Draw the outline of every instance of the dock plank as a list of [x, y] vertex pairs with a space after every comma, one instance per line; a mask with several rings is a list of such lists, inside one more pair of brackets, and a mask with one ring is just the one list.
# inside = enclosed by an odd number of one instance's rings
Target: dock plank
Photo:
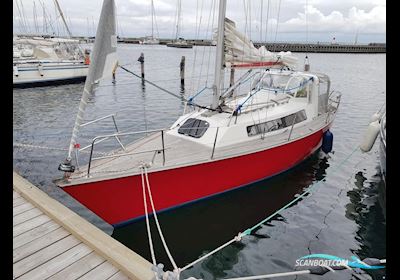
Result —
[[13, 185], [14, 193], [19, 192], [14, 197], [15, 201], [22, 202], [19, 196], [27, 201], [13, 208], [14, 215], [13, 236], [13, 278], [24, 279], [107, 279], [113, 276], [123, 279], [132, 279], [149, 280], [154, 278], [154, 274], [151, 270], [151, 265], [148, 261], [82, 218], [71, 210], [49, 196], [14, 172], [13, 177]]
[[49, 278], [49, 279], [54, 280], [73, 280], [78, 278], [82, 276], [101, 264], [105, 262], [105, 259], [93, 252], [92, 252], [57, 273]]
[[43, 212], [36, 208], [33, 208], [29, 210], [19, 214], [13, 217], [13, 226], [15, 226], [26, 221], [43, 214]]
[[19, 193], [15, 191], [13, 191], [13, 199], [20, 197], [21, 197]]
[[46, 234], [41, 237], [14, 250], [13, 251], [13, 263], [17, 262], [26, 257], [33, 254], [38, 251], [70, 235], [70, 233], [66, 231], [66, 230], [62, 228], [58, 228], [58, 229]]
[[92, 250], [84, 244], [81, 243], [77, 245], [57, 256], [39, 266], [25, 274], [20, 277], [19, 280], [41, 280], [46, 279], [50, 277], [83, 257], [89, 254]]
[[99, 280], [105, 280], [112, 276], [113, 275], [118, 272], [118, 269], [114, 266], [107, 262], [104, 262], [78, 279], [81, 280], [90, 280], [94, 279]]
[[15, 216], [26, 211], [31, 209], [34, 208], [34, 205], [30, 204], [32, 203], [27, 202], [23, 204], [15, 207], [13, 207], [13, 216]]
[[13, 227], [13, 237], [15, 237], [35, 227], [50, 221], [50, 218], [46, 215], [43, 214], [17, 225]]
[[120, 271], [118, 272], [106, 280], [130, 280], [129, 278]]
[[17, 197], [19, 198], [14, 198], [13, 201], [13, 207], [14, 207], [18, 206], [27, 202], [23, 197]]
[[39, 251], [34, 254], [27, 257], [18, 262], [14, 263], [13, 272], [14, 278], [19, 277], [24, 274], [31, 270], [56, 257], [72, 247], [76, 246], [81, 243], [78, 239], [71, 235]]
[[54, 230], [61, 227], [61, 226], [53, 221], [48, 221], [50, 222], [45, 223], [26, 232], [13, 238], [13, 249], [16, 249], [23, 245], [28, 243]]

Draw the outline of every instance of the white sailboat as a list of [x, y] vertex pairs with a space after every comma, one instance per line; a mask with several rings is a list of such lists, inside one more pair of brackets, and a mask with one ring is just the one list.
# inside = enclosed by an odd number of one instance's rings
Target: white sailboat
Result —
[[79, 44], [79, 40], [73, 40], [69, 29], [57, 0], [55, 0], [56, 5], [70, 38], [46, 38], [42, 37], [20, 38], [15, 36], [13, 42], [13, 86], [18, 87], [39, 86], [51, 83], [82, 81], [86, 78], [90, 62], [89, 51], [83, 51]]
[[160, 44], [160, 43], [159, 39], [154, 36], [154, 30], [155, 14], [155, 10], [153, 0], [151, 0], [151, 8], [152, 26], [152, 31], [151, 36], [149, 36], [145, 37], [143, 41], [141, 41], [141, 44], [148, 45], [156, 45]]
[[176, 29], [175, 38], [173, 41], [166, 44], [168, 47], [185, 48], [192, 48], [193, 46], [193, 44], [188, 43], [184, 38], [180, 37], [181, 27], [181, 23], [182, 19], [181, 14], [181, 0], [177, 0], [177, 10]]
[[[99, 26], [93, 53], [93, 63], [90, 68], [71, 139], [67, 158], [59, 167], [65, 176], [57, 182], [58, 186], [110, 224], [117, 226], [142, 218], [145, 214], [141, 184], [144, 173], [148, 175], [151, 185], [156, 211], [163, 211], [241, 187], [283, 172], [300, 163], [321, 148], [327, 154], [332, 148], [332, 134], [330, 130], [340, 102], [340, 97], [331, 91], [329, 76], [318, 73], [295, 71], [291, 67], [296, 59], [289, 53], [274, 54], [264, 51], [260, 51], [247, 44], [248, 38], [236, 31], [229, 20], [225, 20], [226, 0], [219, 0], [219, 11], [213, 94], [210, 106], [198, 106], [191, 97], [187, 102], [187, 110], [167, 129], [100, 135], [94, 138], [91, 145], [81, 148], [77, 139], [88, 97], [96, 81], [110, 75], [116, 52], [115, 33], [114, 0], [104, 0]], [[245, 66], [251, 68], [228, 89], [223, 87], [224, 67], [237, 67]], [[121, 148], [106, 156], [92, 157], [96, 144], [109, 139], [116, 139]], [[73, 155], [88, 148], [91, 152], [88, 165], [77, 168], [73, 165]], [[141, 139], [127, 145], [122, 144], [119, 137], [127, 135], [144, 135]], [[239, 87], [252, 77], [254, 81], [249, 92], [236, 94]]]

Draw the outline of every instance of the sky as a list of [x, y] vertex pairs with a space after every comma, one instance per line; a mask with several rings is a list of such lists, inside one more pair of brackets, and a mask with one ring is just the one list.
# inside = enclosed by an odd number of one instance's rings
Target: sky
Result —
[[[382, 0], [306, 0], [302, 1], [294, 0], [227, 0], [226, 16], [235, 22], [238, 30], [246, 34], [254, 41], [281, 42], [322, 42], [355, 43], [386, 42], [386, 2]], [[31, 33], [47, 31], [43, 24], [46, 22], [48, 33], [66, 34], [60, 19], [56, 14], [54, 0], [13, 0], [14, 16], [14, 33]], [[218, 0], [181, 0], [181, 20], [179, 26], [179, 36], [188, 39], [210, 39], [212, 35], [212, 28], [217, 26], [216, 20], [218, 7]], [[152, 29], [151, 0], [115, 0], [116, 6], [118, 36], [123, 37], [140, 37], [151, 35]], [[94, 36], [102, 4], [102, 0], [58, 0], [73, 35], [80, 36]], [[154, 8], [156, 17], [154, 25], [154, 34], [161, 38], [175, 38], [178, 0], [154, 0]], [[46, 14], [43, 18], [43, 6]]]

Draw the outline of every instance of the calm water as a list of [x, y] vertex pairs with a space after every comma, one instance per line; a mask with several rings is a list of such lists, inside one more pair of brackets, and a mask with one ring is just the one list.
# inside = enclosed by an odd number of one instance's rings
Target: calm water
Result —
[[[386, 226], [383, 186], [379, 171], [378, 142], [370, 153], [363, 154], [358, 150], [340, 167], [336, 166], [350, 155], [360, 142], [372, 114], [378, 110], [385, 101], [386, 81], [386, 54], [308, 54], [312, 71], [328, 73], [332, 82], [332, 88], [342, 92], [342, 102], [332, 129], [334, 136], [334, 150], [327, 159], [318, 153], [288, 172], [242, 189], [161, 214], [159, 218], [165, 236], [177, 264], [181, 267], [229, 240], [240, 232], [252, 226], [289, 202], [311, 185], [322, 180], [315, 192], [299, 201], [240, 242], [235, 243], [183, 273], [183, 275], [207, 279], [246, 276], [278, 272], [292, 271], [296, 260], [305, 255], [313, 253], [324, 253], [346, 258], [356, 256], [362, 259], [366, 257], [386, 258]], [[74, 84], [28, 89], [13, 89], [14, 155], [14, 169], [26, 178], [55, 198], [111, 235], [112, 228], [106, 224], [54, 185], [52, 180], [62, 175], [57, 169], [58, 165], [65, 157], [67, 148], [81, 95], [83, 84]], [[130, 131], [168, 127], [182, 112], [184, 105], [181, 101], [147, 84], [143, 86], [137, 78], [118, 69], [116, 86], [109, 81], [104, 81], [90, 100], [86, 116], [87, 121], [118, 111], [117, 120], [120, 130]], [[119, 45], [120, 63], [139, 74], [140, 66], [136, 61], [142, 51], [145, 55], [145, 66], [146, 78], [182, 96], [190, 96], [198, 89], [211, 85], [213, 69], [213, 48], [175, 49], [162, 46]], [[112, 236], [150, 260], [150, 256], [144, 222], [138, 222], [113, 231]], [[81, 146], [87, 144], [95, 135], [113, 132], [112, 121], [107, 120], [81, 130]], [[171, 268], [156, 233], [156, 228], [152, 227], [158, 261]], [[179, 63], [182, 55], [186, 55], [186, 87], [180, 88]], [[329, 273], [317, 279], [356, 279], [348, 271], [340, 271], [334, 274]], [[385, 269], [366, 274], [366, 279], [384, 279]], [[207, 104], [210, 96], [206, 93], [198, 98], [201, 103]], [[284, 279], [316, 279], [315, 277], [302, 276]], [[299, 66], [303, 62], [305, 54], [296, 54], [299, 58]], [[37, 148], [27, 147], [20, 144], [28, 144], [43, 147]], [[105, 145], [106, 150], [114, 147], [110, 144]], [[82, 163], [88, 158], [83, 154]]]

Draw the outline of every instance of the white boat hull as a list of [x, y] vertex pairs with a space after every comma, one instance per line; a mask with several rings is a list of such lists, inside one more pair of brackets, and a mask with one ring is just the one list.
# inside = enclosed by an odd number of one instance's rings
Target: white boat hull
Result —
[[87, 75], [89, 66], [81, 62], [56, 62], [54, 63], [51, 62], [47, 63], [43, 63], [41, 67], [39, 64], [28, 63], [24, 64], [18, 64], [14, 66], [13, 73], [13, 86], [34, 85], [42, 84], [44, 83], [59, 82], [75, 80], [84, 80]]

